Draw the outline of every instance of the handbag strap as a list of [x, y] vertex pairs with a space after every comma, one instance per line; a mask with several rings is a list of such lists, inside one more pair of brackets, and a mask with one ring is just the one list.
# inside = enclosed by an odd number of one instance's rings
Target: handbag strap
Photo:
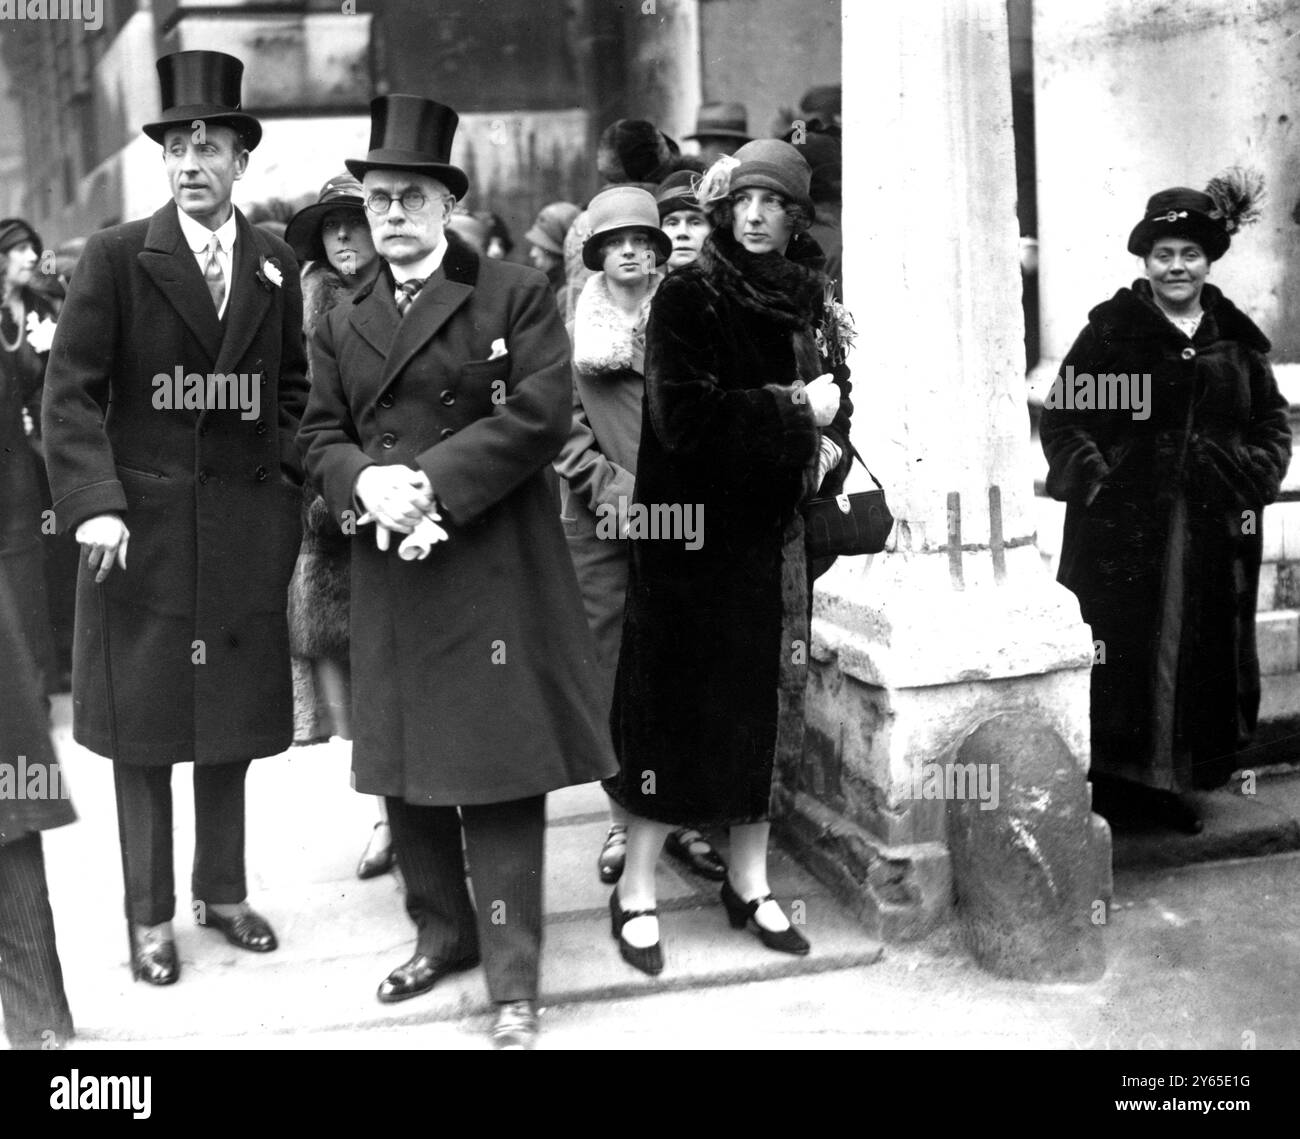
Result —
[[869, 469], [859, 453], [850, 440], [846, 440], [851, 456], [856, 459], [862, 465], [877, 488], [883, 492], [883, 486], [873, 473]]

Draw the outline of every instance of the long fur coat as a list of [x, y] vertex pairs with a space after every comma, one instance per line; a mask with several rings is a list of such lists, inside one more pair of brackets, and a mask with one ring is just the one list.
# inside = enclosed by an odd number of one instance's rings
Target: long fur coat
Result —
[[[1040, 437], [1049, 463], [1048, 492], [1067, 506], [1059, 579], [1076, 594], [1097, 643], [1092, 674], [1092, 769], [1167, 791], [1221, 785], [1235, 768], [1235, 756], [1254, 730], [1260, 696], [1255, 620], [1264, 506], [1276, 498], [1292, 449], [1286, 407], [1266, 358], [1270, 345], [1264, 334], [1213, 285], [1203, 287], [1203, 320], [1190, 339], [1161, 314], [1144, 279], [1097, 306], [1065, 359], [1058, 385], [1043, 412]], [[1105, 391], [1099, 376], [1126, 376], [1128, 398], [1088, 399], [1087, 390]]]
[[786, 255], [750, 255], [721, 227], [707, 239], [699, 261], [670, 275], [655, 295], [647, 333], [645, 406], [633, 504], [667, 519], [691, 509], [702, 526], [692, 541], [681, 531], [633, 533], [627, 605], [611, 723], [621, 774], [606, 785], [612, 797], [637, 815], [677, 825], [753, 823], [769, 817], [775, 762], [797, 768], [802, 752], [802, 699], [807, 666], [810, 578], [804, 556], [800, 504], [813, 490], [821, 434], [795, 385], [834, 370], [842, 393], [839, 414], [825, 433], [838, 443], [845, 458], [823, 480], [822, 494], [838, 491], [847, 472], [849, 415], [847, 368], [832, 369], [816, 353], [813, 335], [824, 285], [821, 251], [805, 234], [792, 241]]

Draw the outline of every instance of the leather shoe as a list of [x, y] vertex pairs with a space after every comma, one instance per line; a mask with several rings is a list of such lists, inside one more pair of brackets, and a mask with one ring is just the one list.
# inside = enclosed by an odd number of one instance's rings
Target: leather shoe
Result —
[[700, 832], [691, 828], [683, 828], [670, 832], [665, 842], [665, 847], [669, 855], [703, 877], [716, 881], [723, 881], [727, 875], [727, 865], [712, 845]]
[[133, 935], [133, 950], [131, 966], [134, 979], [158, 986], [174, 984], [179, 979], [180, 967], [174, 940], [153, 932], [142, 933], [137, 930]]
[[274, 951], [278, 946], [276, 936], [266, 920], [250, 908], [245, 907], [232, 917], [223, 916], [208, 904], [205, 913], [205, 920], [198, 923], [222, 932], [230, 943], [240, 948], [254, 952], [263, 953]]
[[357, 877], [362, 880], [372, 879], [390, 871], [395, 864], [396, 859], [391, 840], [391, 833], [387, 822], [376, 823], [366, 849], [357, 867]]
[[530, 1050], [534, 1047], [538, 1033], [538, 1019], [535, 1002], [528, 1000], [516, 1000], [498, 1003], [498, 1014], [490, 1035], [493, 1047], [498, 1050]]
[[417, 996], [429, 991], [442, 977], [476, 967], [480, 962], [480, 957], [475, 954], [453, 961], [439, 961], [428, 955], [418, 953], [405, 963], [393, 970], [377, 989], [377, 997], [381, 1003], [394, 1003]]

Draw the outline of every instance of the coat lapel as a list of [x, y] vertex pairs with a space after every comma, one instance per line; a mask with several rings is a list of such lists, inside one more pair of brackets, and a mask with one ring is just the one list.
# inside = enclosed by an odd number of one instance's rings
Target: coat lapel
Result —
[[[459, 281], [445, 279], [421, 290], [404, 317], [399, 317], [399, 322], [393, 334], [381, 381], [380, 393], [389, 386], [413, 356], [423, 348], [473, 293], [473, 286]], [[396, 316], [396, 302], [390, 296], [389, 301]]]
[[[242, 214], [236, 211], [237, 235], [232, 273], [233, 289], [227, 310], [225, 334], [215, 366], [217, 373], [228, 372], [243, 356], [265, 317], [271, 301], [270, 289], [256, 277], [264, 254], [258, 235]], [[282, 272], [288, 270], [281, 265]]]
[[185, 242], [176, 214], [177, 206], [170, 202], [153, 215], [146, 235], [145, 246], [137, 256], [139, 263], [198, 340], [210, 360], [216, 360], [222, 344], [222, 328], [207, 287], [194, 255]]

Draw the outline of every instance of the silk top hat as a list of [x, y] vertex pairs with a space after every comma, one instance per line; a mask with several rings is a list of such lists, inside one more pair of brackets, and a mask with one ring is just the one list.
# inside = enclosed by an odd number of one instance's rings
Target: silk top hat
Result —
[[747, 142], [753, 138], [748, 131], [746, 109], [742, 103], [706, 103], [698, 111], [695, 132], [684, 137], [689, 140], [697, 140], [707, 138], [729, 138]]
[[189, 130], [197, 119], [208, 125], [224, 125], [238, 130], [248, 150], [255, 149], [261, 139], [262, 129], [257, 119], [241, 111], [241, 86], [243, 63], [235, 57], [217, 51], [195, 50], [170, 54], [157, 61], [163, 115], [158, 121], [146, 124], [141, 128], [147, 136], [162, 145], [167, 129], [179, 127]]
[[366, 172], [373, 169], [402, 170], [425, 175], [443, 183], [454, 197], [462, 200], [468, 191], [468, 179], [463, 171], [450, 163], [450, 153], [459, 118], [452, 108], [423, 97], [400, 94], [377, 96], [371, 103], [371, 126], [370, 149], [365, 159], [345, 161], [346, 168], [358, 179], [363, 179]]
[[615, 185], [603, 190], [590, 201], [587, 212], [592, 231], [583, 246], [583, 263], [589, 270], [600, 271], [604, 267], [599, 247], [617, 231], [632, 228], [644, 231], [655, 248], [656, 265], [661, 265], [672, 252], [671, 240], [659, 227], [659, 216], [654, 197], [649, 191], [633, 185]]
[[349, 209], [356, 211], [358, 224], [368, 227], [364, 212], [364, 195], [360, 182], [348, 173], [340, 173], [324, 184], [316, 202], [301, 209], [288, 222], [284, 237], [300, 260], [326, 260], [321, 231], [325, 216], [334, 210]]

